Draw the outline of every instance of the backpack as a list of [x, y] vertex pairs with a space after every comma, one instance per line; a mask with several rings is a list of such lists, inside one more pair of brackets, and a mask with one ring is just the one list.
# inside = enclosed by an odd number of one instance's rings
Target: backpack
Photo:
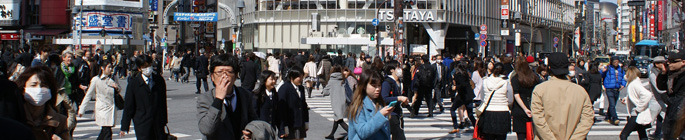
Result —
[[435, 76], [435, 72], [432, 66], [423, 64], [425, 65], [421, 65], [421, 66], [418, 73], [419, 77], [418, 76], [419, 83], [417, 83], [419, 87], [428, 87], [432, 88], [434, 85], [433, 86]]
[[345, 78], [345, 80], [343, 85], [345, 89], [346, 98], [346, 102], [347, 104], [351, 103], [353, 95], [354, 89], [350, 88], [349, 83]]

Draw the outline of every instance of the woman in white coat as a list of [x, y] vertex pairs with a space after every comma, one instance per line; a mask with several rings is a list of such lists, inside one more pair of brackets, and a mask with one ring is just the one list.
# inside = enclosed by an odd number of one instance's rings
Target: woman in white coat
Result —
[[639, 139], [647, 139], [646, 129], [653, 120], [650, 112], [649, 105], [650, 100], [653, 98], [653, 94], [643, 86], [639, 78], [640, 71], [635, 67], [631, 67], [627, 69], [624, 79], [628, 81], [627, 90], [628, 95], [620, 101], [626, 105], [630, 116], [624, 128], [620, 134], [620, 140], [626, 140], [632, 131], [637, 131], [639, 135]]
[[91, 98], [95, 96], [96, 101], [95, 103], [94, 116], [96, 124], [102, 127], [101, 131], [97, 139], [112, 140], [112, 129], [115, 125], [116, 115], [116, 111], [114, 95], [119, 93], [120, 89], [119, 85], [115, 80], [110, 77], [113, 68], [111, 63], [105, 62], [101, 68], [101, 74], [97, 76], [92, 78], [89, 86], [83, 101], [80, 106], [81, 110], [80, 108], [78, 115], [80, 118], [85, 113], [86, 107]]

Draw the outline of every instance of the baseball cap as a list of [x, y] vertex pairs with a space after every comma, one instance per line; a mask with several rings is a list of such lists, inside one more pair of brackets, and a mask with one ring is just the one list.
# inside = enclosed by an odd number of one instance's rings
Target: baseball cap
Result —
[[681, 59], [681, 60], [685, 59], [685, 51], [679, 50], [674, 50], [676, 51], [672, 51], [667, 53], [668, 57], [669, 62], [671, 60]]
[[550, 73], [553, 75], [564, 75], [568, 74], [569, 70], [568, 72], [569, 62], [567, 57], [565, 54], [557, 52], [558, 53], [553, 53], [549, 55], [548, 59], [548, 63], [550, 68]]

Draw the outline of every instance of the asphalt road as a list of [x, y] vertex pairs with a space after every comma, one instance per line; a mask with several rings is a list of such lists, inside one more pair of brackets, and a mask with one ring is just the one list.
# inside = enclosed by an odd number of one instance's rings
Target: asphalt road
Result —
[[[203, 139], [198, 128], [196, 113], [196, 105], [197, 97], [195, 85], [195, 77], [191, 75], [191, 79], [190, 83], [185, 84], [169, 80], [166, 81], [167, 87], [167, 95], [169, 119], [168, 125], [171, 133], [179, 137], [179, 139]], [[457, 134], [446, 134], [451, 128], [451, 122], [448, 111], [445, 113], [438, 114], [433, 118], [420, 117], [414, 118], [405, 118], [405, 129], [408, 139], [462, 139], [466, 140], [471, 139], [472, 135], [468, 129], [464, 132]], [[321, 140], [330, 133], [333, 124], [332, 119], [332, 111], [330, 111], [330, 97], [324, 97], [320, 94], [321, 90], [314, 90], [314, 98], [308, 99], [308, 103], [312, 109], [310, 112], [310, 128], [307, 134], [307, 140]], [[617, 126], [609, 125], [604, 122], [600, 122], [594, 126], [588, 139], [595, 140], [616, 140], [625, 122], [625, 106], [619, 103], [616, 107], [619, 115], [622, 119], [621, 125]], [[100, 131], [100, 127], [94, 123], [92, 111], [94, 107], [94, 101], [91, 101], [84, 116], [78, 119], [78, 123], [74, 135], [74, 139], [95, 139]], [[113, 129], [113, 139], [135, 139], [135, 132], [132, 131], [124, 137], [121, 137], [117, 134], [120, 132], [119, 123], [122, 111], [117, 111], [117, 125]], [[345, 136], [346, 131], [339, 127], [335, 136], [338, 138]], [[122, 88], [126, 88], [126, 80], [118, 80]], [[637, 133], [633, 132], [630, 139], [637, 139]], [[516, 139], [514, 134], [509, 134], [507, 139]], [[449, 99], [444, 99], [447, 108], [449, 105]], [[424, 106], [422, 110], [424, 117], [427, 110]], [[603, 116], [596, 115], [596, 119], [603, 119]], [[168, 78], [168, 74], [164, 73], [165, 77]], [[626, 97], [623, 93], [620, 97]], [[212, 87], [210, 80], [210, 90]], [[203, 94], [209, 94], [203, 91]]]

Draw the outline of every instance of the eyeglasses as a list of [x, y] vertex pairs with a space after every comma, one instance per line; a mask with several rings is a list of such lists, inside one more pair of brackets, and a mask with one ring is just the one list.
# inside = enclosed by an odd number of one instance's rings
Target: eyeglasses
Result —
[[235, 73], [233, 71], [229, 71], [227, 70], [225, 71], [217, 71], [213, 72], [215, 76], [216, 75], [221, 77], [224, 76], [233, 76]]

